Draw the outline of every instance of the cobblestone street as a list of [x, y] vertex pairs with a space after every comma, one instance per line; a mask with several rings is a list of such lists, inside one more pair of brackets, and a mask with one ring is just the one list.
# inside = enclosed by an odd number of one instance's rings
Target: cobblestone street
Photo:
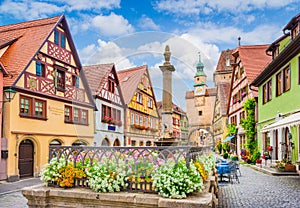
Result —
[[3, 195], [0, 196], [0, 207], [3, 208], [27, 208], [27, 199], [22, 195], [21, 191], [16, 191], [18, 192], [15, 192]]
[[241, 207], [248, 208], [257, 208], [264, 207], [281, 208], [285, 207], [290, 208], [300, 208], [299, 196], [300, 196], [300, 176], [273, 176], [264, 174], [253, 169], [242, 165], [240, 167], [242, 176], [240, 178], [240, 184], [236, 183], [230, 184], [225, 183], [220, 185], [221, 189], [221, 194], [219, 198], [219, 208], [237, 208]]

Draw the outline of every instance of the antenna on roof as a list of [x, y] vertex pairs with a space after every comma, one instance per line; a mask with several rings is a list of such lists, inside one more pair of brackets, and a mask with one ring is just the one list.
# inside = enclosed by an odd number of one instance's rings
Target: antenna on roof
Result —
[[241, 37], [238, 37], [238, 46], [242, 45], [241, 44]]

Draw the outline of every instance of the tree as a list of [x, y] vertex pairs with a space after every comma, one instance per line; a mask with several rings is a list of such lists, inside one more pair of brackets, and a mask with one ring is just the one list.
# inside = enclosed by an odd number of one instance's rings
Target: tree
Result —
[[243, 106], [243, 110], [244, 109], [247, 117], [241, 120], [241, 125], [244, 129], [245, 130], [245, 134], [247, 138], [246, 146], [250, 153], [250, 155], [251, 155], [258, 151], [257, 148], [257, 142], [255, 138], [256, 132], [255, 112], [255, 107], [256, 103], [254, 99], [252, 98], [248, 98], [250, 99], [247, 99]]

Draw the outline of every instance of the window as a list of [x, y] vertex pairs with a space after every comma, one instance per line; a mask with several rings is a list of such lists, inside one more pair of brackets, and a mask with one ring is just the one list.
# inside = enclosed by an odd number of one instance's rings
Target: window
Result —
[[104, 117], [111, 118], [114, 120], [112, 121], [121, 121], [121, 111], [117, 109], [104, 105], [102, 105], [102, 110], [101, 121]]
[[29, 115], [30, 115], [31, 103], [31, 99], [26, 97], [21, 97], [20, 100], [20, 114]]
[[79, 76], [76, 75], [72, 75], [72, 86], [78, 88], [79, 88]]
[[46, 117], [46, 101], [37, 99], [35, 98], [23, 96], [21, 94], [20, 99], [20, 116], [45, 119]]
[[264, 85], [263, 86], [263, 104], [265, 104], [265, 103], [270, 101], [272, 98], [272, 80], [270, 80]]
[[245, 111], [241, 111], [243, 112], [240, 112], [240, 123], [242, 123], [242, 119], [245, 119]]
[[148, 98], [148, 108], [153, 108], [153, 102], [151, 98]]
[[131, 124], [135, 124], [134, 123], [135, 118], [134, 113], [131, 113]]
[[291, 85], [290, 80], [291, 80], [290, 73], [290, 68], [288, 67], [283, 70], [284, 76], [284, 84], [283, 88], [284, 92], [288, 91], [290, 88], [290, 83]]
[[141, 93], [137, 93], [137, 102], [141, 104], [143, 103], [142, 93], [141, 95]]
[[66, 46], [66, 41], [65, 34], [58, 30], [54, 30], [54, 43], [59, 46], [63, 48], [67, 47]]
[[291, 84], [291, 78], [290, 71], [290, 67], [288, 66], [276, 75], [276, 95], [278, 96], [287, 91], [290, 90]]
[[199, 111], [198, 114], [200, 116], [202, 116], [202, 111]]
[[65, 89], [65, 70], [63, 70], [63, 69], [59, 67], [59, 69], [57, 66], [56, 71], [56, 87], [58, 91], [63, 91], [64, 93]]
[[282, 94], [282, 84], [281, 73], [278, 73], [276, 76], [276, 95], [278, 96]]
[[73, 123], [87, 125], [88, 123], [88, 111], [84, 109], [72, 107], [70, 106], [65, 106], [64, 115], [64, 119], [66, 123]]
[[74, 108], [73, 115], [73, 122], [79, 122], [79, 109], [78, 108]]
[[115, 91], [115, 84], [112, 80], [108, 80], [108, 91], [114, 93]]
[[41, 77], [45, 77], [45, 65], [42, 63], [38, 61], [36, 63], [36, 75]]
[[140, 116], [139, 119], [139, 124], [142, 125], [143, 125], [143, 116]]
[[65, 121], [71, 121], [72, 115], [71, 117], [72, 109], [70, 106], [65, 106], [64, 117], [65, 115]]
[[135, 116], [135, 124], [139, 124], [139, 115], [137, 113]]

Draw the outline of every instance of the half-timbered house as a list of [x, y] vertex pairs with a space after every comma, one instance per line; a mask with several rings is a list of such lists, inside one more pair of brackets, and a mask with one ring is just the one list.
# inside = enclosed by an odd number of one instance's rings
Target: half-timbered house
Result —
[[84, 66], [83, 68], [88, 81], [89, 86], [94, 97], [95, 101], [98, 111], [95, 111], [95, 130], [94, 144], [97, 146], [124, 146], [124, 106], [124, 101], [120, 87], [119, 82], [114, 64], [100, 64], [98, 65]]
[[158, 138], [159, 130], [158, 132], [159, 119], [155, 97], [147, 65], [141, 66], [117, 72], [123, 95], [125, 103], [125, 124], [124, 128], [125, 144], [127, 146], [154, 146], [154, 141]]
[[17, 180], [21, 177], [28, 177], [36, 175], [41, 171], [43, 165], [47, 163], [49, 158], [48, 154], [50, 145], [93, 145], [94, 130], [93, 126], [93, 112], [95, 106], [84, 75], [81, 69], [81, 64], [74, 45], [67, 23], [65, 16], [60, 16], [9, 25], [0, 27], [0, 60], [8, 73], [4, 80], [4, 89], [11, 88], [17, 92], [14, 99], [10, 102], [4, 103], [3, 135], [7, 142], [8, 155], [7, 162], [7, 176], [9, 181]]
[[[231, 64], [233, 68], [231, 80], [230, 90], [228, 99], [227, 112], [229, 123], [237, 125], [238, 131], [236, 137], [229, 137], [224, 141], [230, 142], [232, 147], [234, 147], [233, 151], [239, 155], [240, 155], [242, 149], [246, 149], [246, 144], [247, 140], [246, 136], [245, 131], [241, 125], [241, 121], [247, 117], [246, 113], [243, 107], [245, 101], [249, 98], [254, 98], [257, 102], [258, 95], [257, 88], [250, 88], [250, 84], [255, 78], [264, 68], [271, 60], [270, 56], [267, 56], [265, 52], [269, 45], [247, 45], [243, 46], [238, 46], [232, 53], [234, 60]], [[257, 116], [257, 109], [256, 114]]]

